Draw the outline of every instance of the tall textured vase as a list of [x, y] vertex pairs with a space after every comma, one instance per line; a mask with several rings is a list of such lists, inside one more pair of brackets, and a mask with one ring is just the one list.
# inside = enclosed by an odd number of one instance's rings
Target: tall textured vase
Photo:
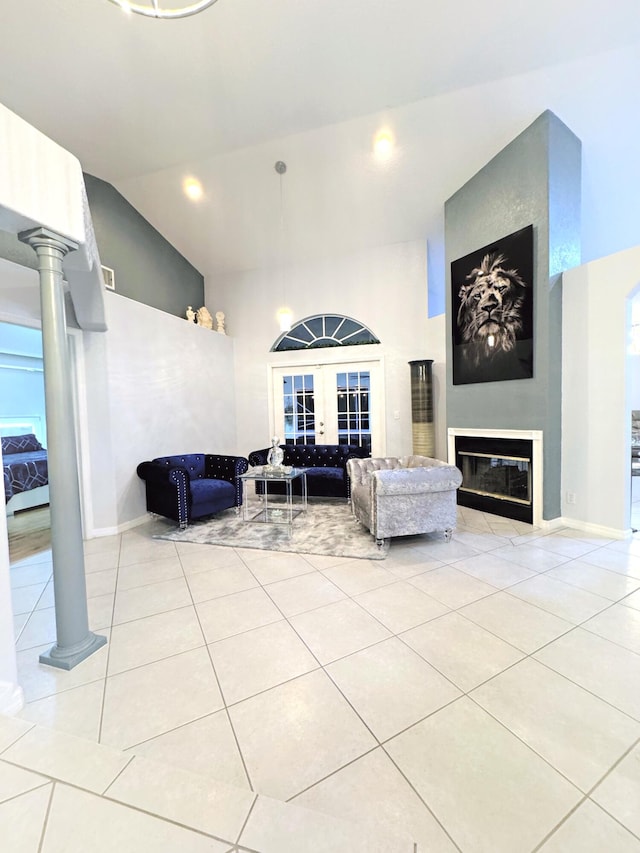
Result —
[[433, 397], [433, 385], [432, 370], [433, 360], [429, 359], [409, 361], [411, 376], [412, 432], [414, 454], [431, 457], [435, 456], [435, 431]]

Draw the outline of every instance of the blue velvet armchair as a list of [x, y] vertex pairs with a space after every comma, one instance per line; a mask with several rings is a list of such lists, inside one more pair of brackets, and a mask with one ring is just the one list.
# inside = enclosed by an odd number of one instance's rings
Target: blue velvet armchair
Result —
[[238, 477], [248, 469], [248, 460], [242, 457], [207, 454], [185, 454], [161, 457], [140, 463], [137, 467], [137, 475], [145, 481], [147, 510], [177, 521], [182, 529], [191, 521], [214, 514], [228, 508], [242, 506], [242, 482]]

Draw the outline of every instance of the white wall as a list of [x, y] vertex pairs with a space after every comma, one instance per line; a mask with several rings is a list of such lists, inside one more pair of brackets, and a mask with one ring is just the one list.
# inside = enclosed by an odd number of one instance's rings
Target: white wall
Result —
[[[383, 357], [385, 369], [386, 453], [394, 455], [412, 451], [409, 360], [434, 358], [439, 392], [436, 405], [444, 416], [444, 359], [443, 318], [427, 321], [426, 245], [422, 240], [379, 247], [369, 251], [334, 257], [318, 264], [294, 267], [286, 273], [285, 279], [276, 271], [255, 271], [222, 277], [206, 284], [206, 301], [212, 308], [224, 305], [229, 333], [236, 339], [236, 385], [238, 445], [243, 455], [268, 445], [274, 426], [269, 420], [268, 365], [374, 358]], [[380, 339], [381, 344], [335, 349], [280, 353], [271, 353], [270, 348], [280, 334], [275, 312], [285, 301], [292, 310], [295, 323], [313, 314], [334, 313], [347, 315], [363, 323]], [[443, 429], [438, 449], [444, 459], [447, 450]], [[397, 410], [399, 419], [392, 417]]]
[[627, 365], [628, 369], [630, 404], [632, 410], [640, 410], [640, 298], [640, 294], [636, 293], [631, 302], [631, 327], [629, 339], [630, 347]]
[[627, 366], [629, 378], [629, 396], [630, 408], [633, 410], [640, 410], [640, 355], [634, 354], [629, 354], [628, 359]]
[[105, 293], [108, 333], [84, 333], [84, 380], [86, 432], [84, 448], [89, 468], [91, 519], [94, 533], [106, 533], [125, 527], [145, 515], [144, 483], [137, 477], [136, 468], [140, 462], [162, 455], [190, 452], [236, 453], [235, 395], [234, 382], [234, 348], [232, 339], [114, 293]]
[[[562, 430], [563, 440], [562, 471], [562, 516], [572, 522], [603, 528], [612, 535], [622, 536], [628, 531], [630, 519], [630, 450], [631, 372], [627, 352], [630, 305], [629, 298], [640, 283], [640, 246], [592, 262], [566, 272], [563, 278], [563, 394]], [[575, 494], [575, 504], [567, 503], [567, 493]]]

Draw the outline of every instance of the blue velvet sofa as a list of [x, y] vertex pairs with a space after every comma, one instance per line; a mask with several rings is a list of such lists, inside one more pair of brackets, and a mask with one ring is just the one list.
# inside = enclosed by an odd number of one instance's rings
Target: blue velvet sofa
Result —
[[247, 459], [243, 457], [196, 453], [161, 457], [140, 463], [137, 467], [137, 475], [145, 481], [147, 510], [177, 521], [182, 529], [192, 520], [199, 519], [242, 504], [242, 482], [238, 477], [248, 469]]
[[[346, 467], [348, 460], [352, 458], [366, 458], [370, 455], [367, 450], [356, 445], [314, 445], [308, 444], [292, 445], [280, 445], [284, 453], [283, 465], [306, 469], [308, 495], [318, 497], [336, 497], [350, 499], [350, 490]], [[270, 448], [250, 452], [248, 459], [251, 466], [259, 466], [267, 464], [267, 458]], [[285, 483], [270, 482], [268, 486], [269, 494], [285, 494]], [[299, 479], [292, 482], [294, 494], [300, 494], [301, 483]], [[256, 481], [256, 494], [262, 494], [264, 490], [263, 484]]]

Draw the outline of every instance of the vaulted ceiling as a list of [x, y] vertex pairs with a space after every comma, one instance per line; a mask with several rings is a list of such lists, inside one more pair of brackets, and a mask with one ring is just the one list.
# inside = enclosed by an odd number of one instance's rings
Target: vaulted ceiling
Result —
[[[640, 15], [636, 2], [609, 1], [604, 14], [601, 0], [495, 0], [436, 3], [431, 0], [220, 0], [198, 16], [167, 22], [128, 15], [106, 0], [21, 0], [3, 5], [0, 21], [0, 101], [77, 156], [87, 171], [120, 187], [130, 187], [136, 204], [145, 208], [143, 185], [146, 177], [183, 164], [196, 174], [200, 164], [252, 146], [458, 90], [640, 42]], [[198, 265], [216, 268], [179, 230], [179, 223], [152, 206], [152, 193], [145, 214]], [[239, 267], [239, 259], [230, 257], [221, 266]], [[238, 176], [236, 192], [248, 178]]]

